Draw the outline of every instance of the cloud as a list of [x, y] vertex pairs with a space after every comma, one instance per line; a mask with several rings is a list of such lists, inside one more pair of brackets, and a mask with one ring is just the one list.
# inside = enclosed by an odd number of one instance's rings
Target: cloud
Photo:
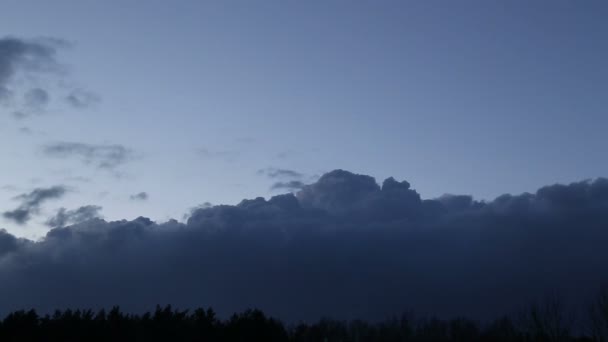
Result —
[[271, 187], [272, 190], [281, 190], [292, 191], [299, 190], [305, 187], [305, 185], [303, 182], [296, 180], [291, 180], [293, 181], [289, 181], [283, 182], [284, 181], [275, 182]]
[[0, 258], [4, 257], [3, 256], [16, 250], [19, 248], [19, 240], [10, 234], [4, 229], [0, 229]]
[[211, 150], [207, 148], [200, 148], [196, 150], [196, 151], [199, 156], [206, 159], [221, 159], [230, 162], [234, 161], [240, 154], [240, 152], [235, 150]]
[[13, 95], [13, 93], [8, 89], [4, 86], [0, 85], [0, 104], [4, 104], [5, 105], [9, 103]]
[[480, 319], [489, 319], [514, 310], [548, 293], [560, 293], [566, 302], [586, 300], [608, 276], [608, 248], [608, 178], [544, 187], [533, 193], [501, 196], [492, 201], [480, 202], [467, 195], [447, 195], [437, 199], [423, 199], [407, 182], [389, 178], [379, 184], [373, 177], [337, 170], [322, 175], [317, 182], [305, 186], [297, 193], [245, 200], [236, 205], [208, 205], [195, 209], [185, 224], [173, 220], [159, 224], [142, 217], [133, 220], [107, 221], [95, 219], [51, 230], [42, 241], [19, 240], [5, 232], [0, 233], [0, 279], [11, 279], [0, 283], [0, 311], [34, 307], [46, 313], [57, 307], [99, 308], [119, 304], [127, 311], [142, 311], [167, 302], [179, 307], [214, 306], [222, 315], [254, 306], [288, 321], [317, 319], [321, 317], [381, 319], [407, 310], [444, 316], [465, 315]]
[[23, 134], [29, 135], [32, 134], [32, 130], [29, 127], [23, 126], [19, 128], [19, 132]]
[[[56, 59], [57, 50], [65, 47], [67, 43], [59, 39], [43, 38], [28, 40], [10, 37], [0, 38], [0, 104], [10, 107], [15, 107], [15, 96], [23, 91], [19, 88], [37, 83], [38, 76], [46, 74], [60, 75], [64, 73], [64, 68]], [[50, 96], [47, 90], [35, 86], [24, 92], [23, 97], [26, 107], [30, 110], [40, 111], [49, 102]], [[19, 119], [29, 116], [30, 112], [17, 108], [13, 112], [15, 118]], [[24, 76], [22, 81], [18, 76]]]
[[47, 91], [43, 89], [39, 88], [33, 88], [26, 92], [24, 96], [24, 99], [27, 106], [36, 110], [40, 110], [46, 106], [50, 102], [50, 97]]
[[4, 212], [2, 217], [13, 221], [18, 224], [25, 224], [30, 220], [32, 216], [38, 214], [43, 203], [49, 200], [61, 198], [68, 191], [66, 187], [62, 186], [55, 186], [48, 188], [38, 188], [29, 193], [23, 194], [14, 198], [22, 203], [14, 210]]
[[183, 220], [187, 220], [188, 218], [192, 216], [193, 213], [200, 209], [205, 209], [213, 207], [213, 204], [209, 202], [203, 202], [203, 203], [189, 209], [182, 217]]
[[0, 96], [10, 96], [9, 84], [17, 72], [22, 71], [55, 72], [61, 69], [55, 58], [57, 48], [61, 45], [58, 40], [41, 39], [35, 40], [24, 40], [16, 38], [2, 38], [0, 41]]
[[144, 192], [141, 192], [130, 196], [131, 201], [132, 200], [139, 201], [146, 201], [149, 197], [148, 193]]
[[134, 158], [133, 152], [128, 148], [122, 145], [117, 144], [101, 145], [97, 145], [73, 142], [59, 142], [46, 145], [43, 148], [43, 153], [48, 156], [59, 158], [75, 158], [88, 165], [92, 165], [101, 169], [114, 169], [123, 165]]
[[290, 149], [279, 152], [279, 153], [276, 154], [275, 158], [277, 159], [284, 160], [295, 156], [299, 154], [300, 154], [300, 152]]
[[[100, 98], [96, 93], [83, 89], [65, 85], [73, 82], [66, 82], [67, 68], [57, 60], [57, 55], [59, 51], [71, 46], [68, 42], [60, 39], [47, 37], [34, 39], [23, 39], [11, 37], [0, 38], [0, 104], [10, 109], [14, 119], [22, 119], [42, 113], [53, 97], [64, 98], [67, 103], [74, 108], [81, 109], [99, 102]], [[62, 87], [50, 86], [62, 82]], [[44, 88], [40, 88], [41, 83], [48, 86]]]
[[97, 218], [101, 218], [99, 213], [103, 208], [99, 206], [90, 205], [86, 205], [74, 210], [68, 210], [65, 208], [61, 208], [57, 211], [56, 215], [52, 217], [47, 220], [46, 224], [51, 227], [58, 228], [64, 227], [69, 224], [76, 224]]
[[16, 186], [12, 185], [5, 185], [0, 187], [0, 190], [14, 192], [12, 191], [17, 191], [18, 188]]
[[86, 108], [96, 104], [100, 102], [100, 96], [92, 92], [82, 89], [74, 89], [65, 99], [68, 104], [75, 108], [80, 109]]
[[270, 167], [270, 168], [261, 169], [256, 172], [260, 175], [263, 175], [271, 179], [277, 180], [271, 185], [271, 190], [288, 191], [292, 192], [304, 188], [305, 184], [302, 180], [305, 176], [301, 173], [290, 169], [274, 168]]
[[303, 176], [304, 175], [296, 171], [288, 169], [274, 168], [267, 168], [265, 169], [258, 170], [258, 174], [268, 176], [266, 177], [273, 178], [302, 178]]

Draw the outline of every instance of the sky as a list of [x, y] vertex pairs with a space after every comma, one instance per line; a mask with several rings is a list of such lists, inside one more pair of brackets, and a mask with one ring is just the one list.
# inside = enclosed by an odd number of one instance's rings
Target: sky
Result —
[[[49, 91], [49, 101], [37, 115], [15, 120], [13, 107], [0, 109], [2, 185], [16, 192], [2, 191], [0, 208], [15, 206], [12, 197], [38, 187], [64, 184], [74, 189], [62, 199], [48, 203], [47, 211], [84, 204], [102, 205], [105, 217], [116, 219], [145, 215], [158, 220], [181, 219], [188, 209], [205, 202], [234, 204], [245, 198], [274, 195], [273, 182], [258, 171], [269, 168], [296, 170], [308, 181], [338, 167], [383, 178], [390, 176], [408, 180], [427, 199], [447, 193], [470, 194], [489, 201], [500, 194], [530, 192], [545, 184], [594, 178], [608, 173], [608, 162], [604, 157], [608, 79], [605, 13], [608, 7], [601, 1], [502, 2], [466, 1], [449, 3], [440, 1], [324, 2], [269, 1], [261, 3], [215, 1], [148, 1], [145, 5], [135, 1], [19, 1], [5, 1], [0, 17], [4, 36], [28, 40], [46, 37], [64, 41], [66, 46], [57, 48], [55, 59], [64, 69], [61, 75], [42, 75], [45, 83], [80, 89], [96, 98], [90, 106], [67, 107], [60, 94]], [[40, 147], [55, 142], [120, 145], [133, 152], [128, 161], [109, 172], [66, 158], [47, 158]], [[40, 237], [44, 232], [40, 218], [23, 227], [4, 220], [2, 227], [19, 236]], [[149, 194], [148, 200], [132, 201], [129, 196], [142, 192]], [[34, 85], [21, 83], [22, 92]]]
[[[0, 273], [13, 281], [0, 289], [16, 293], [4, 307], [43, 302], [49, 308], [63, 304], [91, 304], [84, 299], [45, 301], [21, 297], [19, 288], [52, 270], [87, 284], [132, 273], [142, 277], [130, 281], [140, 285], [171, 270], [171, 265], [184, 262], [184, 272], [174, 277], [197, 284], [221, 272], [212, 294], [226, 282], [249, 282], [231, 271], [246, 264], [257, 271], [273, 265], [276, 279], [305, 277], [308, 273], [292, 274], [291, 262], [305, 269], [329, 258], [320, 279], [331, 284], [321, 305], [301, 311], [304, 318], [330, 311], [376, 317], [395, 309], [387, 303], [407, 298], [388, 289], [385, 298], [372, 283], [348, 288], [341, 300], [329, 295], [341, 292], [334, 274], [383, 279], [404, 268], [423, 277], [407, 289], [437, 295], [437, 282], [457, 282], [452, 292], [464, 299], [474, 296], [466, 285], [482, 276], [479, 293], [495, 285], [490, 274], [516, 289], [501, 288], [505, 302], [495, 308], [507, 308], [509, 295], [525, 297], [540, 293], [550, 278], [565, 292], [581, 289], [562, 279], [582, 264], [581, 277], [590, 281], [604, 275], [591, 269], [608, 258], [592, 240], [605, 241], [605, 233], [597, 228], [608, 223], [607, 177], [608, 77], [608, 5], [603, 1], [170, 1], [5, 0], [0, 11], [0, 227]], [[196, 297], [201, 304], [210, 298], [223, 308], [240, 308], [258, 295], [271, 311], [290, 317], [298, 316], [270, 298], [272, 293], [290, 294], [277, 279], [276, 287], [262, 290], [234, 288], [243, 297]], [[187, 304], [192, 288], [149, 289], [149, 296]], [[349, 303], [358, 290], [375, 294], [379, 306], [366, 311]], [[464, 303], [420, 303], [419, 309], [452, 313]], [[187, 263], [186, 256], [222, 258], [235, 253], [225, 264]], [[400, 224], [408, 228], [394, 239], [414, 248], [406, 252], [397, 251], [388, 238]], [[87, 274], [69, 260], [71, 256], [84, 256], [83, 265], [99, 267], [101, 273]], [[532, 289], [525, 279], [549, 265], [549, 274]], [[377, 256], [360, 264], [361, 275], [344, 260], [359, 260], [362, 250]], [[187, 241], [190, 233], [211, 251], [204, 255]], [[43, 294], [66, 286], [59, 280], [48, 289], [32, 287], [29, 292]], [[133, 309], [147, 306], [151, 301], [143, 294], [129, 303]], [[490, 312], [478, 295], [470, 310]], [[112, 257], [106, 247], [126, 264], [113, 273]], [[210, 271], [193, 280], [188, 273], [206, 265]], [[319, 255], [301, 250], [312, 241], [318, 242]], [[478, 273], [500, 264], [505, 273]], [[165, 259], [150, 254], [143, 247], [158, 248]], [[108, 289], [106, 303], [122, 298]], [[467, 273], [461, 284], [451, 268]], [[394, 288], [408, 282], [408, 277], [395, 279]], [[135, 245], [141, 256], [120, 248]], [[242, 233], [242, 228], [261, 229], [258, 234]], [[572, 246], [567, 244], [569, 233], [578, 237]], [[399, 260], [425, 260], [418, 266]], [[158, 269], [146, 264], [145, 260], [157, 260]], [[578, 225], [589, 237], [570, 229]], [[365, 228], [379, 228], [370, 238]], [[313, 232], [301, 233], [302, 227], [314, 227]], [[226, 230], [225, 236], [204, 235]], [[573, 254], [550, 254], [564, 249]], [[515, 230], [506, 236], [502, 226]], [[253, 250], [263, 256], [249, 259]], [[40, 260], [33, 266], [24, 260]], [[343, 250], [344, 259], [333, 254]]]

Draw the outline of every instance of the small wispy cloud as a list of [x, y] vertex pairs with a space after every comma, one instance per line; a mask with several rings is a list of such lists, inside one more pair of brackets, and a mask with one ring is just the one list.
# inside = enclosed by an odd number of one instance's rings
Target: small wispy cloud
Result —
[[130, 199], [136, 201], [144, 201], [148, 200], [149, 196], [147, 192], [141, 192], [130, 196]]
[[60, 185], [50, 187], [48, 188], [39, 188], [35, 189], [29, 193], [21, 194], [13, 199], [21, 201], [21, 204], [14, 210], [4, 212], [2, 217], [13, 221], [18, 224], [26, 224], [32, 217], [40, 212], [41, 205], [46, 201], [63, 197], [68, 191], [67, 187]]
[[26, 106], [35, 110], [40, 110], [44, 108], [48, 104], [50, 100], [50, 96], [48, 92], [41, 88], [34, 88], [27, 91], [24, 95], [24, 101]]
[[292, 192], [297, 191], [301, 189], [306, 185], [304, 181], [306, 177], [303, 173], [290, 169], [269, 167], [267, 168], [258, 170], [256, 174], [265, 176], [270, 179], [274, 180], [274, 182], [271, 186], [270, 189], [274, 191], [279, 190], [286, 190]]
[[258, 170], [258, 174], [268, 176], [266, 177], [273, 178], [302, 178], [303, 174], [294, 170], [277, 168], [264, 168], [266, 169], [262, 169]]
[[96, 104], [100, 102], [101, 100], [100, 96], [90, 91], [82, 89], [75, 89], [68, 94], [65, 99], [68, 104], [75, 108], [80, 109], [89, 107]]
[[62, 158], [73, 158], [79, 160], [85, 164], [94, 166], [100, 169], [114, 169], [125, 164], [135, 158], [133, 151], [125, 146], [118, 144], [99, 145], [73, 142], [57, 142], [43, 146], [43, 153], [49, 157]]
[[197, 155], [203, 158], [208, 159], [218, 159], [230, 162], [235, 160], [241, 153], [236, 150], [212, 150], [208, 148], [204, 147], [196, 150]]
[[286, 190], [291, 192], [299, 190], [303, 188], [306, 184], [305, 184], [301, 181], [295, 180], [290, 181], [283, 182], [283, 181], [276, 182], [271, 186], [271, 190]]

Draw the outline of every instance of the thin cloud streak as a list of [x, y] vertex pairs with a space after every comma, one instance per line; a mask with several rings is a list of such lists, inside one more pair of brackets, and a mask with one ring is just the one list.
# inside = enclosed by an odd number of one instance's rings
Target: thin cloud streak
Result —
[[130, 149], [122, 145], [116, 144], [102, 144], [98, 145], [74, 142], [57, 142], [43, 146], [43, 153], [47, 156], [57, 158], [71, 158], [76, 159], [88, 165], [91, 165], [100, 169], [107, 169], [112, 170], [127, 163], [135, 158], [134, 152]]

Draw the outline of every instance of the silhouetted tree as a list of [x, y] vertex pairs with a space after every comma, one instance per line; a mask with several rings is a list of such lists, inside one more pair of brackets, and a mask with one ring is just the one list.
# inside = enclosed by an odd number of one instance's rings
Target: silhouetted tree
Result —
[[31, 342], [112, 341], [186, 341], [191, 342], [200, 341], [211, 342], [234, 341], [295, 342], [443, 342], [471, 342], [578, 341], [603, 341], [598, 328], [605, 327], [608, 298], [604, 291], [595, 305], [596, 320], [592, 336], [572, 336], [570, 318], [559, 301], [551, 300], [530, 307], [523, 316], [519, 328], [506, 316], [483, 326], [476, 322], [462, 318], [447, 321], [435, 318], [414, 320], [408, 315], [374, 323], [358, 320], [348, 322], [329, 319], [323, 319], [314, 324], [301, 323], [287, 329], [280, 321], [266, 316], [261, 310], [249, 310], [235, 314], [225, 321], [219, 320], [212, 309], [178, 310], [168, 305], [140, 315], [123, 313], [118, 306], [108, 311], [74, 310], [55, 311], [52, 315], [39, 316], [34, 310], [12, 312], [0, 322], [0, 341], [18, 342], [23, 341]]
[[591, 337], [593, 341], [602, 342], [608, 342], [608, 287], [604, 287], [601, 288], [596, 300], [591, 306], [590, 311], [590, 315], [589, 319], [590, 323]]

